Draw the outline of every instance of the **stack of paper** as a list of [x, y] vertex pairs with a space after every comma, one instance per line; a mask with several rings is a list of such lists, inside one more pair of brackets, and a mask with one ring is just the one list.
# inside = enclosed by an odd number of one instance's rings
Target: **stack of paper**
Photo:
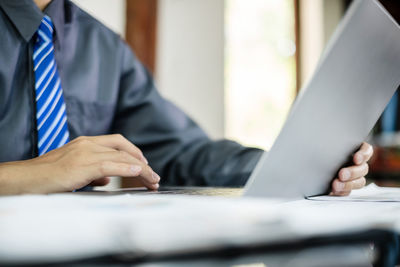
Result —
[[374, 184], [371, 184], [366, 187], [360, 190], [353, 190], [350, 195], [345, 197], [329, 196], [325, 196], [307, 197], [311, 200], [328, 201], [355, 201], [378, 202], [400, 202], [400, 188], [390, 187], [379, 187]]

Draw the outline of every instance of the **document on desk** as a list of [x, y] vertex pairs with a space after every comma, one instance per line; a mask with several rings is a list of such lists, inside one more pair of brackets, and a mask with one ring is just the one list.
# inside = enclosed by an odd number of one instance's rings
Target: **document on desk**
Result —
[[380, 187], [373, 183], [363, 188], [357, 190], [353, 190], [349, 196], [342, 197], [332, 196], [320, 196], [308, 197], [307, 199], [311, 200], [326, 201], [347, 201], [370, 202], [400, 202], [400, 188], [392, 187]]

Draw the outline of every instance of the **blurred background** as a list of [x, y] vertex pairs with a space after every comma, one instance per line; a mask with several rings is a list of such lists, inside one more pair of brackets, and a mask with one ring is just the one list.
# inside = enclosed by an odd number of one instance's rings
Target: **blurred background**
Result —
[[[153, 74], [159, 89], [162, 94], [181, 108], [199, 123], [212, 138], [229, 138], [245, 145], [269, 149], [279, 133], [290, 107], [298, 92], [311, 76], [323, 50], [351, 1], [346, 0], [114, 0], [74, 0], [75, 3], [122, 36], [133, 49], [139, 58]], [[396, 95], [379, 122], [370, 141], [377, 145], [377, 157], [373, 163], [371, 177], [381, 180], [400, 181], [400, 163], [398, 150], [400, 138], [396, 136], [399, 129], [397, 101]], [[394, 16], [398, 16], [398, 5], [389, 0], [380, 1], [392, 11]], [[121, 187], [121, 180], [115, 178], [109, 188]], [[134, 184], [124, 179], [122, 186], [126, 187]]]

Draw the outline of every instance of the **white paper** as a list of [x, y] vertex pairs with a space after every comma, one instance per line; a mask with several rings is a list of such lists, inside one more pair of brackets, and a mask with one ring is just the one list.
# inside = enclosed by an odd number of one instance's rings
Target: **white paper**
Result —
[[372, 183], [364, 188], [352, 191], [349, 196], [342, 197], [334, 196], [322, 196], [308, 197], [309, 200], [328, 201], [344, 201], [375, 202], [400, 202], [400, 188], [392, 187], [380, 187]]
[[290, 202], [281, 202], [271, 199], [255, 199], [189, 196], [153, 195], [86, 196], [74, 194], [56, 194], [9, 197], [0, 197], [0, 261], [12, 263], [38, 263], [85, 258], [103, 255], [129, 253], [137, 256], [149, 254], [167, 254], [206, 250], [233, 245], [272, 244], [312, 237], [342, 234], [371, 229], [400, 229], [400, 204], [396, 202], [359, 202], [315, 201], [305, 200]]

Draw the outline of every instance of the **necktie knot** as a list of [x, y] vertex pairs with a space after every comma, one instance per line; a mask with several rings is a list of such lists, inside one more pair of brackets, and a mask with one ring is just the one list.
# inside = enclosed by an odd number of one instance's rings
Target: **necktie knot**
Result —
[[37, 32], [37, 42], [42, 43], [44, 42], [45, 43], [51, 42], [53, 38], [53, 34], [54, 30], [53, 24], [50, 17], [46, 15], [45, 15], [41, 22], [41, 23]]

